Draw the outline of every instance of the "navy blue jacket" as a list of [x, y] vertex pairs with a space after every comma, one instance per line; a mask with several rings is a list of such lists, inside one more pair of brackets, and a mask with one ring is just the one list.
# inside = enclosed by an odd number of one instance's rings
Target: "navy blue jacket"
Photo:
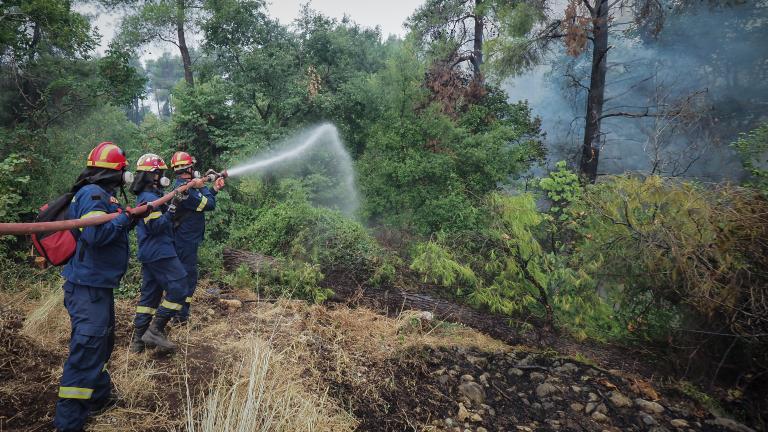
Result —
[[[76, 253], [64, 267], [61, 274], [65, 279], [72, 283], [94, 287], [113, 289], [117, 287], [127, 268], [129, 256], [129, 246], [128, 235], [131, 225], [130, 218], [124, 213], [114, 219], [104, 224], [82, 228], [78, 239]], [[92, 184], [83, 187], [76, 193], [69, 208], [69, 219], [81, 219], [108, 213], [115, 213], [121, 208], [114, 195], [106, 191], [98, 185]]]
[[[137, 257], [140, 262], [145, 263], [156, 261], [164, 258], [177, 257], [174, 244], [172, 213], [166, 212], [164, 214], [163, 209], [155, 209], [148, 215], [137, 223], [138, 256]], [[161, 192], [157, 190], [148, 191], [146, 190], [138, 195], [137, 204], [151, 202], [161, 197]]]
[[[178, 214], [177, 218], [179, 222], [175, 230], [175, 240], [180, 246], [192, 243], [199, 245], [204, 240], [205, 224], [205, 217], [204, 212], [214, 210], [216, 205], [216, 192], [209, 190], [206, 186], [199, 189], [192, 188], [188, 189], [189, 194], [186, 199], [182, 200], [177, 209]], [[174, 187], [178, 187], [188, 182], [180, 178], [176, 180]]]

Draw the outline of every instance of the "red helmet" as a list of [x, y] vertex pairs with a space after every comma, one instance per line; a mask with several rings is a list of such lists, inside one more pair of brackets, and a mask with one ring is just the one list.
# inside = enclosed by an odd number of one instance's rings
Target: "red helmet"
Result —
[[139, 159], [138, 158], [136, 171], [152, 172], [160, 170], [164, 170], [168, 169], [168, 167], [161, 157], [155, 154], [150, 153], [142, 155]]
[[174, 153], [171, 159], [171, 166], [175, 171], [179, 171], [193, 166], [196, 162], [195, 158], [190, 155], [187, 152], [179, 151]]
[[95, 147], [89, 154], [87, 160], [87, 167], [94, 167], [105, 168], [115, 170], [122, 170], [127, 166], [127, 162], [125, 154], [122, 149], [110, 142], [102, 142]]

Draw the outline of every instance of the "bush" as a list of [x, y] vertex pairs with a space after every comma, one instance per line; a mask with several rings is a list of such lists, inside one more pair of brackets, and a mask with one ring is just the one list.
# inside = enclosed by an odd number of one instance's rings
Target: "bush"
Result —
[[268, 255], [299, 260], [318, 265], [320, 270], [326, 275], [337, 272], [342, 272], [359, 276], [360, 280], [366, 280], [371, 277], [382, 262], [382, 251], [375, 241], [360, 224], [333, 210], [314, 207], [299, 195], [281, 202], [243, 213], [240, 220], [234, 220], [228, 243], [234, 247], [253, 251]]
[[768, 352], [760, 336], [768, 332], [768, 278], [764, 271], [768, 263], [768, 248], [765, 240], [768, 236], [768, 203], [760, 194], [750, 190], [727, 186], [705, 187], [685, 182], [665, 181], [660, 178], [613, 177], [587, 188], [580, 203], [571, 207], [573, 225], [579, 236], [576, 242], [573, 266], [583, 269], [600, 283], [614, 304], [616, 318], [631, 339], [664, 342], [680, 338], [706, 361], [704, 367], [716, 374], [722, 364], [722, 355], [729, 356], [731, 364], [738, 359], [748, 368], [767, 364]]

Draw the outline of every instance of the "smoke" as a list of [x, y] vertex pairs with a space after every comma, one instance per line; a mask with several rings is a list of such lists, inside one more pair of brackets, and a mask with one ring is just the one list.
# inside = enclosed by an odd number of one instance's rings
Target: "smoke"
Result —
[[[599, 168], [601, 174], [630, 171], [688, 177], [711, 181], [736, 180], [744, 175], [738, 157], [728, 145], [741, 133], [768, 119], [768, 2], [764, 1], [729, 7], [697, 6], [668, 16], [661, 33], [656, 38], [644, 37], [640, 31], [615, 31], [610, 33], [605, 113], [624, 112], [633, 114], [675, 112], [672, 118], [648, 116], [636, 118], [610, 117], [603, 120], [604, 143]], [[512, 100], [528, 100], [535, 114], [541, 117], [550, 153], [550, 162], [564, 159], [573, 162], [577, 160], [583, 139], [584, 115], [589, 77], [590, 51], [575, 59], [566, 56], [564, 46], [558, 42], [553, 47], [544, 64], [503, 83]]]
[[277, 144], [273, 149], [227, 171], [231, 178], [250, 174], [269, 175], [282, 178], [288, 177], [303, 178], [305, 186], [312, 189], [314, 202], [327, 207], [336, 208], [349, 216], [354, 216], [359, 208], [359, 198], [355, 182], [354, 170], [351, 157], [345, 148], [334, 125], [326, 123], [305, 130]]

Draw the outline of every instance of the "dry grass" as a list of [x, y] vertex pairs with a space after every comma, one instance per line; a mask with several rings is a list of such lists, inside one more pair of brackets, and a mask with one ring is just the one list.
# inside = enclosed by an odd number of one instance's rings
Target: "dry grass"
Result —
[[40, 342], [47, 346], [57, 345], [69, 337], [70, 330], [70, 320], [63, 303], [64, 293], [60, 286], [54, 286], [42, 287], [42, 296], [40, 300], [34, 303], [37, 305], [28, 313], [25, 319], [21, 333], [22, 334]]
[[[420, 313], [405, 311], [395, 320], [362, 308], [315, 306], [300, 301], [282, 300], [273, 303], [259, 302], [251, 292], [236, 292], [233, 296], [248, 301], [241, 310], [227, 311], [218, 306], [218, 301], [202, 295], [194, 309], [197, 325], [171, 329], [171, 336], [181, 348], [174, 356], [166, 357], [150, 351], [137, 355], [128, 352], [134, 301], [117, 301], [116, 306], [118, 338], [109, 368], [115, 386], [122, 400], [118, 407], [89, 421], [88, 431], [188, 430], [200, 432], [219, 431], [344, 431], [356, 429], [357, 420], [343, 408], [350, 400], [330, 397], [332, 385], [349, 385], [352, 392], [374, 403], [391, 382], [391, 371], [379, 370], [376, 365], [386, 364], [411, 348], [462, 346], [493, 350], [509, 349], [505, 345], [464, 327], [425, 319]], [[29, 300], [29, 294], [0, 294], [4, 304], [26, 314], [23, 331], [34, 343], [63, 354], [67, 351], [69, 319], [62, 303], [62, 292], [59, 286], [50, 289], [38, 300]], [[49, 392], [54, 391], [61, 373], [61, 361], [44, 363], [52, 369], [43, 379]], [[20, 377], [6, 384], [21, 392], [28, 384]]]
[[283, 361], [282, 356], [273, 349], [269, 342], [252, 335], [241, 342], [243, 358], [233, 365], [227, 373], [222, 374], [201, 398], [187, 405], [187, 430], [193, 432], [248, 431], [286, 431], [350, 431], [355, 429], [355, 420], [338, 407], [323, 394], [319, 395], [308, 392], [302, 385], [297, 369], [288, 367]]

